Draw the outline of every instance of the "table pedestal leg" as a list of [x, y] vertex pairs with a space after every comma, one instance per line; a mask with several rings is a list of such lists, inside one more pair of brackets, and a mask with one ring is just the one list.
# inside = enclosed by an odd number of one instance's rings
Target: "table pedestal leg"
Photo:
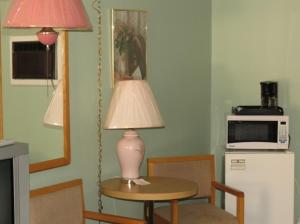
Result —
[[144, 218], [147, 222], [147, 224], [152, 224], [154, 223], [153, 218], [153, 201], [145, 201], [144, 204]]
[[172, 200], [171, 203], [171, 223], [174, 224], [178, 224], [179, 222], [179, 212], [177, 200]]

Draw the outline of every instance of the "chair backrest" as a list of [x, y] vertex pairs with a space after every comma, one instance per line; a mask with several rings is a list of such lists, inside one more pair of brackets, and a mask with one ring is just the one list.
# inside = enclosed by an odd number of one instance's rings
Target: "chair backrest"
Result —
[[147, 170], [149, 176], [160, 176], [175, 177], [190, 180], [196, 182], [198, 185], [198, 193], [196, 197], [211, 197], [211, 182], [215, 180], [215, 174], [214, 155], [196, 155], [194, 156], [167, 157], [153, 158], [148, 158], [147, 163]]
[[30, 224], [83, 224], [84, 222], [83, 214], [84, 208], [83, 199], [82, 180], [80, 179], [75, 180], [46, 187], [30, 191]]

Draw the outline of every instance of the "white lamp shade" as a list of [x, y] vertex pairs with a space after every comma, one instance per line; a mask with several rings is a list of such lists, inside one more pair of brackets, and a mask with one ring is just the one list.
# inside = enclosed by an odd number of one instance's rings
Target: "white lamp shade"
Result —
[[44, 123], [47, 124], [57, 126], [63, 126], [63, 90], [62, 81], [60, 80], [54, 92], [54, 94], [51, 100], [47, 110], [44, 117]]
[[109, 129], [124, 129], [147, 128], [155, 128], [164, 127], [164, 123], [160, 114], [155, 98], [147, 81], [145, 80], [126, 80], [122, 81], [118, 81], [114, 90], [107, 115], [104, 125], [104, 128]]

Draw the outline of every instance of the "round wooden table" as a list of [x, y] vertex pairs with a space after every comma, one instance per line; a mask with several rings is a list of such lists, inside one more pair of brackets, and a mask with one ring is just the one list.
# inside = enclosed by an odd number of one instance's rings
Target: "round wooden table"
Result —
[[149, 224], [153, 223], [153, 201], [171, 201], [172, 213], [171, 219], [173, 224], [178, 224], [178, 209], [177, 200], [186, 198], [191, 197], [197, 194], [198, 189], [197, 184], [191, 181], [176, 178], [164, 177], [143, 177], [144, 181], [145, 180], [151, 183], [147, 185], [128, 184], [123, 181], [122, 178], [114, 178], [106, 180], [102, 182], [100, 187], [103, 194], [107, 196], [119, 199], [129, 200], [144, 201], [145, 203], [145, 218]]

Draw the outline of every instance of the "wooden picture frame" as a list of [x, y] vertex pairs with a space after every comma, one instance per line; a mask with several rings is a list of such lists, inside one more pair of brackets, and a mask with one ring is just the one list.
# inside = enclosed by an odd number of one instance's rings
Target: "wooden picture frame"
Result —
[[111, 16], [112, 29], [111, 30], [111, 38], [112, 36], [111, 45], [112, 47], [111, 52], [112, 60], [111, 58], [112, 66], [111, 65], [112, 72], [112, 84], [120, 80], [132, 80], [146, 79], [147, 75], [146, 56], [146, 35], [147, 31], [146, 18], [146, 11], [138, 10], [134, 10], [112, 9]]

